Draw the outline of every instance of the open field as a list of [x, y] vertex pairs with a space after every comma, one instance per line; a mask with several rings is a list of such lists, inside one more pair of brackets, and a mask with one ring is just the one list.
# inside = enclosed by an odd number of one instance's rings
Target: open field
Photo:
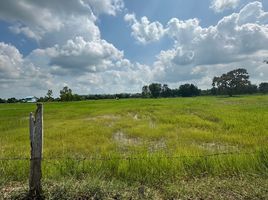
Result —
[[[164, 198], [179, 197], [181, 193], [175, 187], [180, 185], [183, 180], [191, 180], [189, 186], [196, 180], [201, 180], [207, 177], [210, 184], [216, 180], [228, 181], [241, 180], [242, 176], [246, 186], [252, 183], [260, 184], [264, 188], [259, 191], [252, 189], [251, 195], [255, 194], [264, 199], [268, 197], [268, 191], [264, 189], [268, 184], [268, 96], [241, 96], [232, 98], [218, 97], [177, 98], [169, 99], [146, 99], [106, 100], [60, 103], [44, 103], [44, 145], [43, 178], [45, 182], [75, 180], [81, 181], [90, 178], [96, 180], [120, 182], [120, 187], [144, 185], [153, 188], [169, 184], [168, 188], [173, 188], [170, 196], [165, 188], [157, 192], [166, 191]], [[28, 126], [28, 114], [36, 109], [34, 104], [0, 104], [0, 158], [28, 158], [30, 153]], [[0, 188], [13, 183], [26, 183], [29, 172], [29, 160], [0, 160]]]

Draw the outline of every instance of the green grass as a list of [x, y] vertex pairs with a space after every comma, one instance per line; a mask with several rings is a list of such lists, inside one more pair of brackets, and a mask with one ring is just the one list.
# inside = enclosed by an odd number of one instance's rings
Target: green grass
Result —
[[[102, 180], [115, 180], [132, 184], [139, 183], [154, 184], [162, 180], [173, 182], [185, 177], [194, 178], [198, 177], [243, 176], [252, 175], [267, 177], [268, 171], [268, 96], [241, 96], [233, 98], [214, 97], [179, 98], [163, 99], [146, 99], [106, 100], [60, 103], [44, 103], [44, 144], [43, 179], [56, 181], [70, 178], [80, 180], [88, 176]], [[30, 112], [35, 110], [35, 104], [0, 104], [0, 157], [29, 157], [30, 147], [29, 142], [28, 117]], [[5, 185], [12, 181], [26, 181], [29, 173], [29, 160], [21, 161], [0, 161], [0, 184]], [[85, 160], [76, 160], [72, 158], [88, 158]], [[117, 159], [120, 157], [126, 157], [131, 159]], [[212, 154], [221, 154], [213, 156], [203, 156]], [[222, 154], [229, 152], [236, 152], [232, 154]], [[57, 157], [61, 159], [48, 159]]]
[[[88, 177], [82, 180], [72, 179], [73, 178], [55, 181], [47, 180], [43, 181], [44, 196], [48, 199], [65, 199], [116, 199], [150, 199], [154, 200], [159, 199], [178, 199], [185, 200], [194, 199], [198, 200], [203, 199], [211, 199], [224, 200], [228, 199], [239, 200], [243, 200], [247, 199], [254, 200], [264, 200], [268, 199], [268, 183], [267, 179], [261, 177], [251, 176], [244, 177], [242, 176], [229, 178], [223, 177], [203, 177], [196, 179], [181, 179], [171, 182], [166, 181], [164, 182], [152, 185], [139, 184], [135, 183], [130, 185], [126, 182], [114, 179], [110, 180], [102, 180]], [[24, 200], [27, 195], [27, 184], [23, 185], [16, 183], [8, 183], [0, 193], [5, 199], [9, 199]]]

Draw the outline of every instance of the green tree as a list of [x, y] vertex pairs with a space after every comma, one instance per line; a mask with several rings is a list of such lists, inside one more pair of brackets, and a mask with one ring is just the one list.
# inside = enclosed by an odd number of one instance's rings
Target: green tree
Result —
[[259, 91], [262, 93], [268, 93], [268, 82], [263, 82], [259, 84]]
[[235, 94], [239, 94], [244, 93], [251, 84], [249, 80], [249, 76], [246, 69], [240, 68], [227, 72], [229, 73], [223, 74], [219, 77], [214, 77], [213, 79], [212, 86], [215, 87], [220, 94], [229, 94], [227, 95], [232, 96]]
[[6, 103], [6, 100], [5, 99], [1, 99], [0, 97], [0, 103]]
[[47, 93], [46, 99], [48, 100], [46, 101], [52, 101], [53, 99], [52, 95], [53, 97], [53, 92], [50, 88]]
[[72, 90], [66, 86], [61, 90], [60, 91], [60, 97], [61, 101], [72, 101], [73, 99], [73, 97]]
[[149, 87], [152, 97], [156, 98], [159, 97], [160, 97], [161, 89], [161, 84], [157, 83], [153, 83], [149, 85]]
[[73, 94], [72, 100], [75, 101], [81, 101], [82, 99], [82, 97], [81, 96], [77, 94]]
[[19, 101], [14, 97], [10, 98], [8, 98], [7, 101], [7, 103], [17, 103]]
[[142, 87], [142, 96], [148, 98], [151, 96], [151, 93], [148, 85], [146, 85]]
[[161, 96], [164, 97], [171, 97], [172, 95], [172, 91], [168, 86], [167, 84], [163, 84], [163, 86], [161, 88]]
[[183, 84], [185, 85], [181, 85], [179, 88], [179, 94], [183, 97], [187, 97], [196, 96], [200, 95], [200, 90], [197, 88], [198, 87], [192, 84]]

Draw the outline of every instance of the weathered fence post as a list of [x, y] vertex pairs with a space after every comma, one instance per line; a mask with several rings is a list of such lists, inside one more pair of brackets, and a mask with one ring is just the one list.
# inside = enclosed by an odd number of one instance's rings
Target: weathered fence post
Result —
[[42, 153], [43, 139], [43, 105], [41, 104], [37, 104], [37, 108], [33, 117], [33, 113], [30, 113], [30, 123], [29, 121], [30, 127], [30, 134], [31, 154], [30, 165], [29, 186], [29, 196], [32, 197], [39, 199], [41, 196], [42, 191], [41, 184], [41, 175], [42, 177], [41, 170]]

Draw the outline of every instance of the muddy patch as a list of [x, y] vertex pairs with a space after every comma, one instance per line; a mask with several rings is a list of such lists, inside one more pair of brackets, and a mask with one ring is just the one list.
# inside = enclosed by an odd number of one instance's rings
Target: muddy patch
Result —
[[149, 152], [154, 152], [163, 151], [167, 149], [166, 141], [162, 138], [163, 139], [160, 139], [155, 141], [149, 142], [149, 146], [148, 148]]
[[128, 116], [129, 117], [136, 121], [136, 120], [140, 120], [142, 118], [136, 113], [132, 113], [130, 112], [127, 114]]
[[133, 117], [134, 120], [138, 120], [139, 119], [137, 114], [136, 113]]
[[98, 116], [94, 116], [85, 118], [84, 120], [98, 120], [102, 119], [111, 120], [117, 120], [121, 118], [120, 116], [116, 115], [100, 115]]
[[232, 152], [239, 151], [239, 147], [235, 145], [224, 144], [220, 143], [216, 143], [210, 142], [212, 143], [207, 143], [197, 144], [198, 147], [203, 149], [206, 150], [214, 152]]
[[126, 134], [121, 131], [116, 132], [113, 136], [113, 140], [120, 144], [121, 145], [135, 146], [143, 144], [142, 140], [140, 138], [136, 137], [130, 137], [126, 135]]
[[157, 140], [144, 140], [138, 137], [131, 137], [127, 135], [123, 132], [121, 131], [117, 131], [113, 136], [113, 140], [117, 143], [120, 148], [121, 146], [121, 150], [127, 151], [129, 149], [125, 147], [135, 147], [142, 146], [150, 152], [156, 152], [163, 151], [167, 149], [166, 141], [162, 138]]

